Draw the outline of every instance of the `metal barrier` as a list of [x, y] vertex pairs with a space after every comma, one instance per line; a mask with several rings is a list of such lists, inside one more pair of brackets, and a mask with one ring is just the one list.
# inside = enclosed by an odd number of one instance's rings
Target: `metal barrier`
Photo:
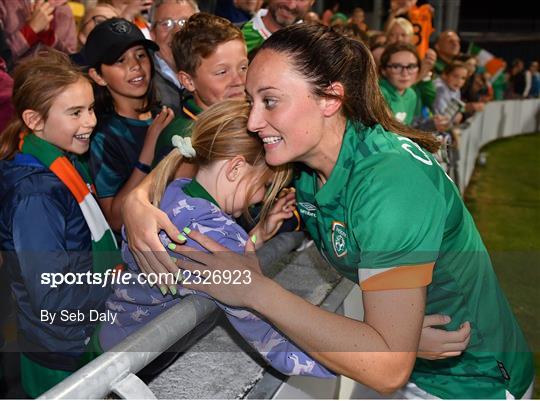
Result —
[[[156, 399], [143, 381], [134, 375], [168, 349], [216, 309], [215, 303], [205, 298], [197, 296], [188, 296], [172, 308], [152, 320], [152, 324], [148, 324], [128, 337], [116, 346], [77, 371], [60, 383], [42, 395], [39, 399], [93, 399], [102, 398], [112, 392], [125, 399]], [[280, 257], [289, 253], [299, 246], [305, 237], [303, 233], [284, 233], [271, 240], [257, 252], [261, 268], [266, 272]], [[141, 349], [151, 350], [153, 351], [140, 351]]]

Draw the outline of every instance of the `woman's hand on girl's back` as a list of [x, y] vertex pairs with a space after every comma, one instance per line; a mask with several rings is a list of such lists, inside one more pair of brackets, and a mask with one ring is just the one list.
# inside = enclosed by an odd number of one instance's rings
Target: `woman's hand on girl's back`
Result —
[[[169, 256], [158, 237], [158, 233], [163, 229], [171, 239], [178, 243], [182, 242], [179, 237], [180, 233], [164, 212], [152, 206], [148, 199], [148, 191], [152, 181], [151, 173], [141, 184], [140, 186], [127, 195], [121, 211], [129, 246], [142, 272], [147, 274], [152, 273], [176, 273], [178, 269]], [[174, 284], [170, 281], [165, 284]]]

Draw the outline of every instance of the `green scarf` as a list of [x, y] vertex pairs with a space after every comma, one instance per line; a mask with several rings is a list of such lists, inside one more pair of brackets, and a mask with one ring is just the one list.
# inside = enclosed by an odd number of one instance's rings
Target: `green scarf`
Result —
[[20, 138], [19, 149], [22, 153], [34, 156], [38, 160], [53, 172], [61, 182], [65, 184], [77, 201], [91, 233], [92, 243], [93, 272], [102, 273], [109, 269], [117, 268], [121, 261], [117, 243], [113, 233], [106, 220], [96, 200], [92, 194], [93, 188], [88, 171], [82, 163], [78, 163], [79, 172], [62, 151], [55, 146], [31, 133], [26, 135], [21, 134]]

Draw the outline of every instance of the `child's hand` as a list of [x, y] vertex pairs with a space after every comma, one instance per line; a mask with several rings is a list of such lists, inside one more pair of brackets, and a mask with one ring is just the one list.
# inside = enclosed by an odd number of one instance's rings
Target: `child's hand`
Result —
[[153, 138], [157, 139], [165, 127], [171, 122], [174, 117], [174, 113], [173, 110], [165, 106], [163, 106], [162, 110], [158, 113], [154, 120], [148, 129], [147, 133], [147, 137]]
[[429, 76], [430, 72], [431, 73], [435, 63], [437, 59], [437, 55], [435, 51], [432, 48], [428, 49], [425, 55], [423, 60], [421, 62], [420, 69], [418, 75], [417, 81], [420, 81]]
[[277, 232], [283, 223], [284, 220], [292, 217], [296, 202], [295, 193], [294, 188], [285, 188], [280, 193], [272, 208], [268, 214], [264, 223], [259, 223], [249, 234], [258, 236], [256, 244], [257, 248], [261, 246], [266, 241], [273, 237]]
[[152, 7], [153, 1], [151, 0], [132, 0], [127, 3], [121, 11], [121, 16], [129, 21], [133, 20], [135, 16], [139, 15], [147, 11]]
[[33, 7], [32, 14], [28, 20], [28, 24], [31, 28], [36, 34], [49, 29], [50, 23], [54, 17], [54, 7], [46, 1], [42, 0], [38, 0]]
[[159, 136], [165, 127], [171, 122], [174, 117], [174, 113], [173, 110], [165, 106], [164, 105], [162, 109], [149, 127], [147, 131], [143, 148], [139, 157], [139, 161], [146, 164], [151, 164], [154, 156], [155, 148]]

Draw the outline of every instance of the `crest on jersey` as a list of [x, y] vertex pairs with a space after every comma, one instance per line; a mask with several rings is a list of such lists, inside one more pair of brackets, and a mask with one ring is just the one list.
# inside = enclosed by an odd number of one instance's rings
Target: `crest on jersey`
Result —
[[336, 221], [332, 222], [332, 243], [335, 254], [339, 259], [347, 254], [347, 249], [346, 244], [347, 234], [345, 228], [346, 227], [344, 223]]

